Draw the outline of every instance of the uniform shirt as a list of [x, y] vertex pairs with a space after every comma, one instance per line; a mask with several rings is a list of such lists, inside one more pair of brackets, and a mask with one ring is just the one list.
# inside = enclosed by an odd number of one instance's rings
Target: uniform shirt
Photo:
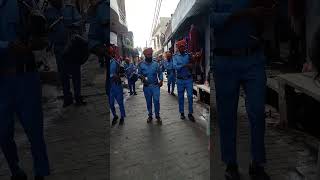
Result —
[[135, 74], [137, 69], [135, 65], [132, 63], [125, 63], [124, 66], [127, 78], [130, 79], [133, 75], [134, 74]]
[[179, 52], [173, 56], [173, 66], [175, 70], [176, 68], [177, 73], [177, 77], [180, 78], [191, 78], [192, 76], [192, 75], [188, 67], [183, 67], [184, 65], [189, 64], [190, 60], [190, 54], [185, 53], [183, 54], [182, 54]]
[[97, 9], [96, 7], [95, 12], [93, 15], [89, 16], [89, 20], [90, 26], [88, 35], [89, 41], [89, 48], [91, 49], [98, 45], [102, 45], [110, 41], [108, 40], [109, 34], [109, 30], [107, 26], [106, 25], [110, 20], [110, 14], [109, 16], [110, 11], [110, 7], [108, 5], [106, 0], [100, 0], [97, 5]]
[[111, 80], [114, 76], [119, 76], [119, 72], [120, 66], [119, 62], [113, 58], [112, 57], [110, 64], [110, 76]]
[[164, 72], [165, 70], [165, 62], [162, 58], [159, 62], [158, 60], [159, 66], [161, 71]]
[[175, 76], [175, 70], [172, 58], [170, 61], [166, 61], [165, 64], [165, 68], [167, 71], [168, 75], [174, 74]]
[[255, 46], [257, 42], [250, 37], [250, 35], [256, 36], [257, 32], [256, 31], [255, 26], [250, 19], [244, 19], [240, 21], [234, 23], [227, 28], [223, 28], [225, 23], [233, 13], [246, 8], [249, 8], [251, 0], [214, 0], [212, 9], [210, 16], [210, 20], [214, 30], [214, 48], [246, 48]]
[[17, 27], [19, 19], [19, 13], [17, 1], [13, 0], [0, 0], [0, 58], [0, 67], [12, 65], [8, 59], [8, 46], [10, 42], [15, 40], [17, 37], [17, 31], [18, 27]]
[[[9, 59], [8, 49], [9, 43], [21, 38], [26, 39], [28, 35], [27, 34], [24, 26], [23, 25], [24, 18], [20, 18], [22, 17], [26, 17], [27, 16], [23, 14], [29, 11], [23, 6], [20, 6], [22, 8], [19, 8], [18, 0], [0, 0], [0, 68], [7, 67], [15, 67], [16, 63], [22, 63], [26, 62], [31, 59], [25, 58], [19, 59], [11, 58]], [[25, 1], [30, 5], [31, 5], [29, 0]]]
[[75, 7], [71, 5], [66, 5], [60, 9], [51, 6], [45, 11], [45, 15], [49, 23], [50, 24], [59, 19], [62, 15], [64, 19], [54, 26], [52, 32], [50, 32], [49, 37], [50, 41], [56, 45], [56, 46], [60, 46], [64, 47], [66, 44], [68, 39], [72, 29], [73, 30], [75, 29], [70, 27], [73, 26], [80, 27], [81, 16]]
[[145, 61], [142, 61], [138, 66], [138, 72], [139, 76], [143, 76], [147, 78], [147, 81], [148, 85], [153, 86], [157, 86], [159, 82], [163, 80], [163, 73], [160, 68], [158, 63], [154, 60], [153, 61], [149, 63]]

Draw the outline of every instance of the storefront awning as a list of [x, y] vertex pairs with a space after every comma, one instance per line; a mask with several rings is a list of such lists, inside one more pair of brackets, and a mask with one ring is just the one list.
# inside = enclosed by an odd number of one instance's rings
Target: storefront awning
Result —
[[209, 8], [212, 2], [212, 0], [181, 0], [178, 5], [172, 17], [172, 25], [171, 23], [172, 28], [172, 32], [170, 36], [166, 39], [164, 44], [167, 44], [171, 39], [179, 30], [186, 22], [190, 18], [199, 14], [209, 11]]

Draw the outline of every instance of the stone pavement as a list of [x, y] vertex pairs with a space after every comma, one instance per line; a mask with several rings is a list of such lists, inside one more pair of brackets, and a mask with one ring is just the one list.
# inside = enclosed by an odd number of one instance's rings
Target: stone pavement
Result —
[[[65, 109], [61, 109], [62, 101], [56, 97], [61, 95], [59, 90], [55, 87], [48, 85], [44, 85], [43, 90], [44, 96], [43, 100], [44, 116], [44, 129], [50, 162], [51, 170], [51, 175], [46, 179], [51, 180], [108, 180], [109, 174], [107, 161], [108, 153], [108, 127], [109, 124], [107, 115], [108, 111], [104, 87], [104, 79], [103, 70], [98, 69], [98, 63], [94, 60], [90, 60], [83, 68], [83, 94], [86, 98], [88, 105], [83, 107], [78, 107], [72, 106]], [[29, 147], [29, 143], [19, 123], [17, 123], [16, 134], [15, 138], [17, 143], [22, 167], [26, 170], [30, 177], [32, 177], [32, 166], [31, 153]], [[8, 180], [10, 174], [2, 153], [0, 153], [0, 180]]]
[[[278, 129], [276, 126], [279, 120], [279, 114], [272, 108], [266, 105], [267, 114], [271, 111], [271, 116], [267, 115], [266, 126], [266, 133], [265, 137], [267, 157], [266, 171], [271, 175], [271, 180], [315, 180], [316, 162], [317, 155], [309, 147], [308, 142], [313, 142], [317, 145], [317, 140], [307, 134], [290, 129]], [[250, 136], [249, 129], [249, 125], [244, 104], [244, 96], [242, 93], [239, 101], [238, 120], [238, 158], [242, 180], [248, 180], [248, 168], [250, 157], [250, 149], [249, 142]], [[213, 150], [213, 162], [211, 163], [213, 170], [213, 180], [224, 180], [224, 172], [225, 168], [222, 162], [221, 163], [219, 141], [219, 134], [217, 126], [215, 97], [214, 84], [211, 82], [211, 92], [212, 96], [211, 115], [214, 129], [213, 138], [214, 145]]]
[[[127, 117], [125, 121], [125, 125], [121, 127], [116, 126], [111, 129], [110, 143], [111, 175], [111, 180], [185, 180], [189, 179], [204, 180], [208, 180], [210, 175], [209, 170], [210, 165], [209, 161], [208, 144], [208, 138], [202, 126], [197, 123], [193, 123], [188, 120], [183, 121], [179, 118], [177, 97], [173, 97], [166, 92], [166, 87], [162, 87], [160, 100], [161, 108], [160, 112], [163, 122], [162, 126], [157, 125], [155, 121], [153, 124], [146, 124], [147, 117], [146, 104], [141, 86], [137, 91], [138, 95], [129, 97], [125, 103]], [[195, 105], [195, 116], [197, 121], [201, 121], [202, 107]], [[137, 81], [137, 86], [141, 83]]]

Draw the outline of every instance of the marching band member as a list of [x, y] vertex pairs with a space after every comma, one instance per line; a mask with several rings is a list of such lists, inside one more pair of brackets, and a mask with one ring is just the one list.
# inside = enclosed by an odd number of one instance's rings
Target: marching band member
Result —
[[159, 64], [152, 58], [153, 51], [152, 48], [148, 48], [144, 50], [144, 52], [145, 60], [141, 62], [138, 66], [138, 73], [144, 85], [143, 88], [144, 93], [146, 100], [147, 105], [148, 115], [149, 116], [147, 122], [151, 123], [153, 118], [152, 107], [152, 101], [154, 105], [155, 114], [158, 124], [162, 125], [162, 121], [160, 117], [160, 88], [163, 84], [163, 73], [160, 68]]
[[184, 94], [186, 90], [187, 92], [188, 102], [189, 108], [189, 112], [188, 117], [190, 121], [195, 122], [195, 119], [193, 115], [193, 80], [191, 70], [192, 66], [193, 66], [191, 62], [191, 57], [190, 55], [186, 53], [186, 40], [182, 40], [177, 42], [178, 52], [174, 55], [173, 60], [173, 65], [177, 72], [177, 82], [179, 105], [179, 111], [181, 115], [180, 119], [185, 119], [184, 110]]

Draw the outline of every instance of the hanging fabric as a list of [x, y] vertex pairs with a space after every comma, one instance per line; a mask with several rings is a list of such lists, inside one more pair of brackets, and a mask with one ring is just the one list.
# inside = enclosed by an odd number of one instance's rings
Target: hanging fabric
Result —
[[199, 41], [198, 43], [199, 39], [198, 32], [193, 24], [192, 23], [189, 33], [189, 44], [188, 49], [190, 53], [197, 53], [195, 52], [199, 51]]

